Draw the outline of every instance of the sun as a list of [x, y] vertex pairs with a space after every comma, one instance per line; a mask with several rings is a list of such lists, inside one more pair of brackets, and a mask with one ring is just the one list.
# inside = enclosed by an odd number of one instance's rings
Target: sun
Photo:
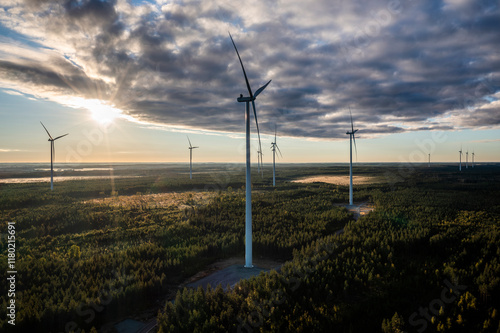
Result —
[[91, 100], [87, 100], [85, 104], [85, 108], [89, 110], [93, 119], [102, 125], [106, 125], [112, 123], [116, 119], [122, 116], [122, 112], [118, 109], [99, 100], [95, 99]]

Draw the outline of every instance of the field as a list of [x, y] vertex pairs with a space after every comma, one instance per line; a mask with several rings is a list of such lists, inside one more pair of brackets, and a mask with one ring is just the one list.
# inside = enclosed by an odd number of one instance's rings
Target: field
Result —
[[[500, 167], [496, 165], [479, 165], [459, 173], [454, 166], [413, 167], [394, 165], [355, 165], [354, 171], [361, 181], [355, 185], [354, 203], [366, 203], [375, 209], [357, 219], [344, 205], [348, 202], [347, 167], [336, 165], [279, 165], [277, 187], [272, 187], [271, 169], [266, 167], [263, 179], [254, 170], [253, 185], [254, 257], [262, 262], [284, 263], [281, 268], [240, 283], [233, 289], [225, 291], [220, 287], [207, 290], [180, 288], [186, 281], [231, 262], [240, 262], [244, 256], [244, 170], [241, 165], [207, 164], [198, 166], [191, 181], [183, 165], [139, 165], [119, 165], [112, 170], [102, 167], [88, 167], [84, 173], [69, 167], [58, 173], [68, 179], [55, 183], [52, 193], [47, 183], [4, 182], [0, 184], [2, 280], [8, 278], [8, 224], [15, 221], [15, 327], [8, 323], [9, 317], [0, 317], [0, 331], [25, 332], [86, 332], [93, 331], [114, 332], [114, 324], [128, 317], [143, 321], [158, 317], [158, 332], [294, 331], [385, 332], [497, 332], [500, 328]], [[0, 176], [13, 179], [47, 177], [43, 171], [8, 170]], [[8, 284], [0, 286], [0, 302], [5, 310], [10, 300]], [[77, 180], [74, 176], [101, 177]]]

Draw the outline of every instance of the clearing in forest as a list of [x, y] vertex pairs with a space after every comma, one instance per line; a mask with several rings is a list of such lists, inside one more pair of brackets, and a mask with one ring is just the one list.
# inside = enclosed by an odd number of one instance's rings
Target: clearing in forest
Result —
[[[341, 176], [319, 175], [317, 176], [312, 176], [294, 180], [291, 182], [304, 183], [308, 183], [321, 182], [339, 185], [348, 186], [349, 184], [349, 175]], [[382, 182], [379, 178], [371, 176], [353, 176], [353, 184], [358, 185], [362, 185], [376, 183]]]
[[203, 206], [208, 204], [216, 194], [215, 192], [170, 192], [172, 193], [143, 194], [115, 196], [90, 200], [86, 203], [109, 205], [115, 207], [136, 207], [159, 208], [169, 207], [173, 206], [182, 209], [197, 206]]

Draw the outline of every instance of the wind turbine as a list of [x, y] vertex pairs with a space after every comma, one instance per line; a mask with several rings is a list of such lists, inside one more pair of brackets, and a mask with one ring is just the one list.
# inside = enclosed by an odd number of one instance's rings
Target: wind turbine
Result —
[[261, 150], [257, 150], [258, 158], [258, 173], [262, 174], [261, 175], [261, 178], [263, 178], [263, 154]]
[[469, 154], [467, 149], [466, 156], [466, 169], [468, 169], [468, 154]]
[[430, 155], [431, 155], [429, 152], [428, 157], [428, 167], [430, 167]]
[[349, 197], [349, 205], [353, 206], [353, 185], [352, 164], [352, 144], [354, 140], [354, 144], [356, 152], [356, 157], [357, 155], [357, 149], [355, 139], [355, 134], [358, 130], [359, 129], [354, 130], [353, 126], [352, 113], [350, 107], [349, 109], [350, 113], [351, 125], [351, 132], [346, 132], [346, 134], [350, 135], [350, 169], [349, 167], [350, 172], [350, 176]]
[[462, 152], [462, 146], [461, 149], [459, 151], [459, 159], [460, 157], [459, 164], [459, 171], [463, 170], [462, 169], [461, 164], [461, 157], [463, 153]]
[[234, 41], [230, 33], [229, 34], [230, 38], [237, 54], [244, 76], [249, 96], [244, 98], [242, 94], [237, 99], [238, 102], [246, 103], [245, 114], [246, 140], [246, 203], [245, 226], [245, 267], [249, 268], [253, 267], [252, 260], [252, 220], [251, 197], [251, 175], [250, 152], [250, 101], [252, 104], [253, 110], [259, 142], [259, 151], [262, 151], [260, 139], [260, 135], [255, 105], [255, 99], [267, 86], [272, 81], [270, 80], [263, 86], [256, 90], [255, 94], [253, 94], [240, 56]]
[[279, 153], [281, 157], [282, 156], [281, 152], [277, 144], [276, 135], [276, 125], [275, 128], [275, 137], [274, 142], [271, 143], [271, 149], [273, 152], [273, 186], [275, 186], [275, 165], [276, 149]]
[[44, 128], [47, 133], [49, 137], [48, 141], [50, 141], [51, 149], [51, 190], [53, 190], [53, 162], [55, 158], [55, 148], [54, 141], [58, 139], [68, 135], [70, 133], [62, 135], [55, 138], [54, 139], [40, 120], [40, 122]]
[[190, 179], [192, 179], [192, 150], [200, 147], [193, 147], [190, 141], [189, 137], [187, 137], [188, 139], [189, 144], [189, 148], [188, 148], [190, 151]]
[[474, 168], [474, 158], [475, 154], [473, 149], [472, 156], [472, 168]]

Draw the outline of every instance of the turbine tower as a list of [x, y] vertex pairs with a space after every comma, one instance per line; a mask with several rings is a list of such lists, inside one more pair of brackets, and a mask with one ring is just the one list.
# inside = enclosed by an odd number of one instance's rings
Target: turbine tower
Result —
[[275, 137], [274, 142], [271, 143], [271, 149], [273, 152], [273, 186], [275, 186], [275, 163], [276, 151], [278, 151], [280, 155], [281, 156], [282, 156], [281, 152], [277, 144], [276, 135], [276, 125], [275, 127]]
[[462, 150], [462, 146], [461, 149], [459, 151], [459, 171], [462, 171], [461, 159], [462, 153], [463, 155]]
[[68, 135], [69, 134], [66, 134], [53, 138], [46, 128], [43, 124], [44, 123], [40, 122], [44, 128], [47, 133], [49, 137], [48, 141], [50, 141], [51, 149], [51, 190], [53, 190], [53, 162], [55, 159], [55, 148], [54, 141], [58, 139]]
[[468, 169], [468, 154], [469, 154], [467, 149], [466, 154], [466, 169]]
[[193, 147], [188, 136], [187, 137], [189, 143], [189, 147], [188, 148], [190, 151], [190, 179], [192, 179], [192, 153], [193, 149], [200, 148], [198, 147]]
[[355, 152], [356, 150], [356, 157], [357, 155], [357, 149], [355, 139], [355, 134], [358, 130], [359, 129], [354, 130], [353, 126], [352, 113], [350, 107], [349, 109], [350, 113], [351, 125], [351, 132], [346, 132], [346, 134], [350, 135], [350, 169], [349, 167], [350, 172], [350, 176], [349, 195], [349, 205], [353, 206], [353, 184], [352, 163], [352, 144], [354, 140]]
[[474, 149], [471, 155], [472, 155], [472, 168], [474, 168], [474, 155], [475, 157]]
[[255, 105], [255, 99], [267, 86], [272, 81], [270, 80], [253, 94], [250, 86], [244, 66], [234, 41], [230, 33], [229, 34], [230, 38], [237, 54], [243, 73], [249, 96], [244, 98], [242, 94], [237, 99], [238, 102], [245, 103], [246, 107], [245, 112], [246, 142], [246, 203], [245, 226], [245, 266], [243, 267], [249, 268], [253, 267], [252, 260], [252, 218], [251, 195], [251, 175], [250, 152], [250, 101], [252, 104], [253, 112], [255, 120], [257, 132], [259, 140], [259, 151], [262, 151], [256, 110]]
[[429, 152], [428, 157], [428, 167], [430, 167], [430, 162], [431, 164], [430, 159], [430, 155], [431, 155]]

